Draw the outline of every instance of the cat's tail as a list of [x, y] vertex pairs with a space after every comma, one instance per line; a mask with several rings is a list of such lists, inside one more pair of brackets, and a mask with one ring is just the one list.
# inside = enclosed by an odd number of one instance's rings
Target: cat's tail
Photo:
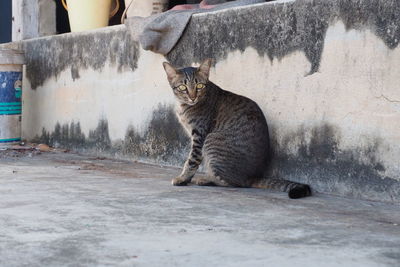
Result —
[[255, 188], [270, 189], [288, 193], [289, 198], [294, 199], [296, 199], [309, 196], [311, 195], [311, 190], [310, 185], [293, 182], [287, 180], [279, 179], [262, 179], [251, 186]]

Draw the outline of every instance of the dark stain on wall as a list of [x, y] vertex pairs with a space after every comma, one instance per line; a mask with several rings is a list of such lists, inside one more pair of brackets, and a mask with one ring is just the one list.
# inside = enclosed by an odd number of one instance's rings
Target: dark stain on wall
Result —
[[97, 127], [89, 132], [88, 138], [81, 130], [80, 122], [72, 122], [69, 124], [62, 124], [57, 123], [54, 129], [51, 133], [47, 131], [43, 127], [41, 136], [36, 137], [33, 141], [48, 144], [54, 147], [60, 147], [74, 149], [88, 149], [88, 148], [97, 150], [101, 152], [106, 151], [111, 149], [111, 141], [109, 136], [108, 123], [106, 119], [101, 119], [98, 123]]
[[83, 34], [69, 34], [58, 36], [55, 38], [43, 38], [25, 42], [24, 47], [26, 62], [26, 74], [31, 84], [32, 90], [44, 84], [47, 79], [58, 76], [61, 72], [69, 69], [73, 80], [79, 79], [81, 70], [88, 69], [101, 70], [105, 65], [110, 63], [117, 66], [119, 72], [127, 70], [131, 71], [136, 69], [139, 56], [139, 46], [137, 42], [132, 39], [125, 29], [119, 29], [119, 30], [103, 32], [102, 31]]
[[373, 31], [378, 36], [382, 39], [389, 48], [393, 49], [397, 47], [400, 41], [400, 1], [396, 0], [350, 0], [352, 1], [341, 0], [339, 3], [339, 8], [338, 15], [344, 22], [347, 29], [361, 29], [367, 27]]
[[165, 162], [171, 164], [181, 165], [186, 158], [189, 150], [190, 139], [189, 138], [180, 124], [175, 114], [173, 107], [161, 105], [153, 112], [152, 118], [149, 123], [144, 132], [140, 134], [135, 128], [131, 127], [127, 131], [124, 142], [123, 151], [124, 155], [138, 155], [139, 157], [148, 158], [157, 162]]
[[[339, 129], [328, 124], [310, 129], [301, 126], [297, 131], [287, 135], [278, 143], [275, 132], [271, 132], [271, 142], [273, 150], [273, 159], [270, 167], [268, 176], [284, 178], [289, 180], [306, 183], [310, 184], [315, 191], [326, 192], [344, 196], [392, 202], [400, 202], [400, 182], [392, 178], [385, 175], [385, 170], [384, 163], [380, 161], [378, 151], [379, 147], [383, 145], [382, 140], [375, 138], [371, 139], [369, 144], [352, 150], [339, 150], [339, 145], [341, 137]], [[289, 150], [295, 146], [297, 154]], [[309, 132], [312, 137], [305, 138]]]
[[369, 29], [382, 39], [389, 48], [394, 49], [399, 45], [400, 37], [400, 1], [396, 0], [339, 0], [335, 1], [317, 0], [298, 0], [293, 2], [263, 5], [249, 8], [228, 10], [217, 13], [193, 17], [180, 40], [174, 48], [168, 55], [168, 59], [177, 66], [188, 66], [195, 62], [199, 62], [207, 58], [213, 58], [217, 61], [225, 59], [229, 53], [236, 50], [243, 51], [250, 46], [256, 49], [259, 55], [281, 59], [294, 51], [303, 51], [311, 64], [310, 74], [318, 71], [324, 44], [325, 35], [329, 25], [338, 20], [343, 21], [348, 29]]
[[81, 130], [80, 122], [60, 125], [58, 122], [54, 129], [50, 133], [46, 129], [42, 129], [42, 134], [33, 140], [35, 142], [48, 144], [54, 147], [62, 147], [77, 150], [82, 152], [89, 151], [113, 156], [117, 155], [122, 155], [127, 158], [140, 159], [154, 162], [171, 164], [181, 166], [186, 159], [189, 149], [190, 140], [176, 117], [173, 107], [164, 105], [161, 105], [153, 111], [152, 117], [146, 127], [144, 132], [139, 131], [133, 127], [129, 127], [123, 140], [112, 142], [109, 135], [108, 121], [102, 118], [95, 129], [89, 131], [88, 137]]
[[[271, 135], [272, 159], [268, 168], [267, 176], [286, 179], [309, 184], [314, 191], [330, 193], [343, 196], [391, 202], [400, 202], [400, 181], [394, 179], [385, 175], [385, 166], [379, 156], [379, 148], [383, 145], [383, 141], [373, 137], [368, 144], [351, 150], [341, 150], [339, 147], [341, 136], [339, 128], [326, 124], [317, 127], [311, 128], [302, 127], [278, 140], [278, 134], [272, 128]], [[80, 123], [59, 124], [50, 132], [43, 129], [41, 136], [36, 138], [35, 142], [47, 143], [52, 146], [68, 148], [84, 152], [135, 159], [178, 166], [182, 166], [189, 152], [190, 140], [176, 117], [172, 106], [160, 105], [154, 112], [143, 132], [131, 127], [127, 130], [124, 140], [111, 141], [109, 134], [108, 123], [105, 119], [100, 120], [97, 127], [89, 132], [87, 137], [81, 130]]]

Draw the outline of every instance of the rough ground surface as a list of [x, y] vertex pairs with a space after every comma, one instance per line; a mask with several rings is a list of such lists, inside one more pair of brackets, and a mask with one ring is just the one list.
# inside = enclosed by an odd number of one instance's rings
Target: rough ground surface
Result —
[[299, 200], [289, 200], [285, 194], [253, 189], [219, 188], [190, 186], [186, 187], [172, 187], [169, 180], [180, 172], [173, 168], [87, 157], [69, 153], [53, 152], [33, 153], [29, 150], [16, 153], [0, 150], [0, 266], [215, 266], [322, 266], [400, 266], [400, 207], [395, 205], [338, 198], [325, 195], [319, 195]]

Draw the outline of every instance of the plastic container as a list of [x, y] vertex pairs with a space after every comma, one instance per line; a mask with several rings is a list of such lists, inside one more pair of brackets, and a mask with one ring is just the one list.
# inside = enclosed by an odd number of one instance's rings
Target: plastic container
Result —
[[156, 14], [161, 13], [167, 10], [169, 0], [125, 0], [126, 11], [127, 17], [137, 16], [144, 17], [145, 17]]
[[113, 16], [118, 12], [119, 6], [119, 0], [116, 0], [116, 6], [114, 10], [110, 12], [112, 0], [68, 0], [65, 4], [65, 0], [61, 0], [64, 6], [68, 11], [68, 15], [71, 29], [71, 32], [77, 32], [89, 30], [108, 26], [109, 18]]
[[21, 100], [22, 94], [22, 72], [24, 61], [24, 55], [22, 51], [7, 49], [0, 49], [0, 145], [8, 144], [21, 141], [21, 124], [22, 104]]

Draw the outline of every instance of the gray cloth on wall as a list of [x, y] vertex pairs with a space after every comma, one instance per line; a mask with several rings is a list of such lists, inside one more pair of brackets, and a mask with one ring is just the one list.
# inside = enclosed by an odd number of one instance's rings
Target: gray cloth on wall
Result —
[[[168, 54], [179, 40], [189, 22], [192, 15], [198, 13], [202, 13], [229, 8], [265, 2], [267, 0], [236, 0], [223, 3], [211, 9], [201, 9], [179, 10], [170, 10], [163, 13], [143, 18], [144, 17], [131, 17], [125, 20], [125, 25], [133, 36], [138, 39], [143, 49], [148, 50], [165, 55]], [[209, 4], [223, 1], [227, 0], [210, 0]]]

